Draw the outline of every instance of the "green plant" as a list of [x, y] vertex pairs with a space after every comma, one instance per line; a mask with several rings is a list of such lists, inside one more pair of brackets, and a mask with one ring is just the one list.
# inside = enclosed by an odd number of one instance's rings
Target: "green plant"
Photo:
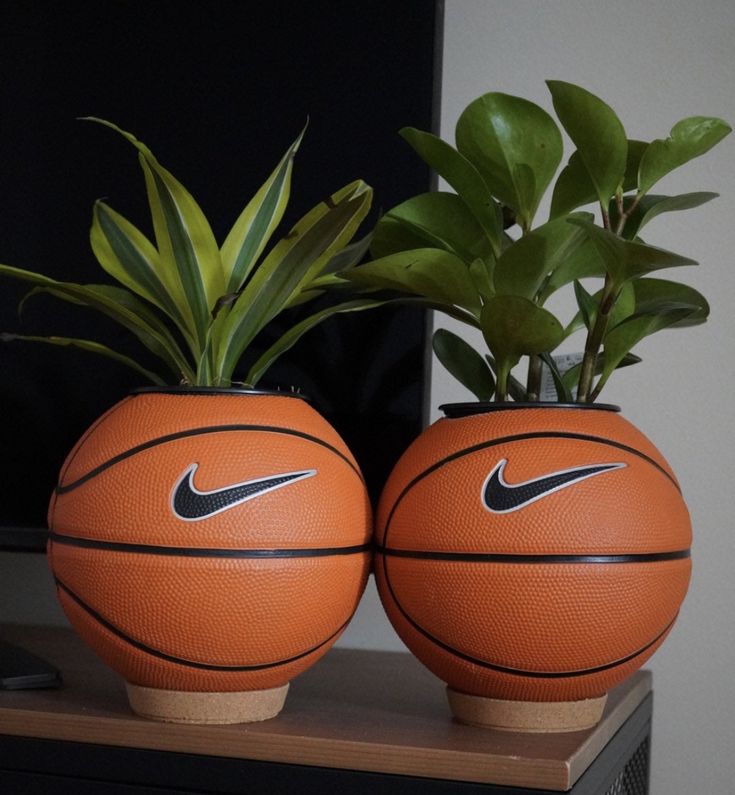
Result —
[[[155, 383], [230, 386], [241, 357], [265, 326], [284, 310], [309, 302], [323, 293], [322, 281], [329, 282], [331, 274], [351, 268], [366, 254], [369, 238], [350, 243], [370, 208], [373, 190], [361, 181], [352, 182], [313, 208], [263, 254], [288, 204], [294, 156], [305, 133], [300, 134], [236, 220], [220, 248], [206, 218], [189, 192], [162, 166], [146, 146], [129, 133], [105, 120], [90, 118], [118, 132], [136, 148], [145, 179], [155, 243], [103, 201], [95, 202], [90, 240], [98, 262], [120, 285], [66, 283], [28, 270], [0, 264], [0, 275], [29, 282], [34, 288], [28, 295], [43, 292], [72, 303], [91, 307], [124, 326], [163, 364], [163, 373], [152, 372], [134, 360], [92, 340], [3, 334], [3, 341], [22, 339], [77, 347], [114, 358], [130, 366]], [[251, 365], [242, 382], [255, 386], [269, 365], [312, 327], [333, 313], [360, 310], [375, 303], [371, 300], [358, 298], [321, 308], [298, 320]]]
[[[554, 182], [549, 220], [533, 227], [538, 207], [563, 158], [563, 142], [559, 126], [545, 110], [523, 98], [491, 92], [470, 103], [456, 124], [456, 148], [430, 133], [406, 127], [400, 133], [418, 155], [455, 190], [417, 195], [389, 211], [379, 220], [371, 246], [374, 260], [344, 275], [365, 292], [388, 289], [413, 296], [412, 301], [440, 311], [481, 330], [490, 354], [483, 356], [453, 333], [440, 328], [433, 336], [433, 348], [442, 364], [481, 400], [538, 400], [544, 365], [549, 368], [559, 401], [593, 402], [615, 369], [641, 360], [630, 351], [642, 338], [661, 329], [704, 323], [709, 311], [705, 298], [690, 286], [649, 276], [660, 269], [695, 264], [693, 260], [646, 243], [638, 236], [645, 225], [661, 213], [697, 207], [717, 195], [702, 192], [671, 196], [650, 193], [654, 185], [670, 172], [713, 147], [731, 130], [728, 124], [714, 117], [689, 117], [675, 124], [668, 138], [645, 142], [628, 139], [621, 121], [607, 104], [583, 88], [561, 81], [547, 81], [556, 115], [576, 148]], [[586, 329], [583, 357], [565, 372], [550, 354], [573, 332]], [[558, 289], [572, 284], [579, 309], [565, 326], [544, 305]], [[514, 378], [511, 371], [526, 356], [528, 361], [525, 385]], [[600, 219], [578, 208], [595, 203], [599, 206]], [[593, 277], [602, 281], [592, 292], [584, 285]]]

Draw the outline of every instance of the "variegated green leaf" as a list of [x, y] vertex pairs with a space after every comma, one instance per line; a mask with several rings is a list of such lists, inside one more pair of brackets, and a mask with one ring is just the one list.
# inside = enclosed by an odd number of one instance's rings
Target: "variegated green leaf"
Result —
[[156, 374], [145, 368], [131, 358], [97, 342], [83, 339], [54, 336], [42, 336], [22, 335], [7, 333], [0, 333], [1, 342], [22, 341], [49, 344], [64, 347], [73, 347], [107, 357], [132, 369], [158, 386], [165, 386], [165, 381]]
[[305, 127], [289, 148], [273, 172], [247, 205], [231, 229], [221, 248], [221, 257], [226, 293], [238, 292], [241, 288], [282, 218], [289, 200], [293, 162], [306, 129]]
[[[348, 203], [352, 210], [350, 214], [333, 214], [331, 226], [331, 238], [319, 256], [315, 258], [298, 283], [291, 298], [296, 298], [301, 289], [308, 289], [313, 281], [324, 273], [332, 262], [332, 258], [344, 248], [354, 236], [370, 209], [372, 198], [372, 189], [360, 179], [349, 184], [334, 194], [325, 202], [321, 202], [300, 219], [283, 242], [283, 250], [288, 250], [292, 236], [297, 237], [305, 230], [312, 228], [333, 209]], [[273, 252], [275, 259], [280, 244], [277, 244]], [[262, 263], [265, 267], [271, 255]]]
[[103, 269], [119, 282], [158, 307], [168, 315], [186, 335], [187, 330], [186, 323], [179, 308], [171, 297], [171, 283], [165, 284], [160, 277], [168, 274], [161, 267], [159, 254], [151, 242], [132, 224], [102, 201], [97, 201], [94, 206], [90, 242], [96, 257]]
[[58, 281], [43, 275], [5, 265], [0, 265], [0, 275], [27, 282], [61, 299], [89, 306], [111, 318], [132, 332], [153, 353], [164, 361], [177, 379], [184, 379], [193, 382], [194, 375], [174, 338], [166, 327], [145, 304], [124, 288], [105, 285], [83, 285]]
[[328, 251], [333, 252], [335, 233], [344, 228], [365, 203], [364, 192], [330, 207], [309, 226], [297, 224], [288, 236], [279, 242], [257, 269], [228, 313], [220, 313], [214, 321], [211, 332], [214, 361], [214, 379], [219, 384], [228, 384], [238, 360], [252, 340], [285, 306], [304, 277], [316, 262]]
[[[324, 278], [334, 274], [340, 274], [356, 266], [363, 260], [369, 249], [372, 239], [372, 232], [362, 238], [349, 245], [345, 246], [342, 250], [333, 255], [321, 270], [319, 278]], [[312, 280], [312, 284], [317, 280]]]
[[206, 344], [211, 309], [225, 292], [225, 282], [219, 250], [208, 221], [191, 195], [171, 173], [161, 166], [148, 148], [130, 133], [105, 120], [89, 118], [118, 132], [138, 150], [140, 163], [144, 173], [156, 241], [162, 269], [178, 275], [178, 289], [174, 289], [171, 294], [181, 313], [188, 320], [187, 327], [203, 349]]

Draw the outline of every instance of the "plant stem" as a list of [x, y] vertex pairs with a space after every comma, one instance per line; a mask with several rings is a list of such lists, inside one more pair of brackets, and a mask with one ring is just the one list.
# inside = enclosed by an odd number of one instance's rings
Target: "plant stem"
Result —
[[618, 223], [614, 233], [621, 237], [626, 223], [639, 204], [644, 194], [637, 194], [635, 197], [631, 205], [627, 211], [623, 211], [622, 199], [619, 206], [620, 209]]
[[592, 389], [597, 359], [602, 342], [609, 320], [610, 314], [615, 303], [615, 291], [608, 273], [605, 278], [605, 282], [599, 308], [593, 326], [588, 333], [578, 383], [577, 402], [581, 403], [592, 402], [597, 395]]
[[527, 394], [526, 399], [529, 401], [538, 401], [540, 394], [543, 363], [541, 359], [538, 355], [531, 355], [529, 359], [527, 382]]
[[507, 400], [508, 390], [508, 383], [510, 372], [510, 368], [507, 362], [502, 362], [497, 364], [495, 402], [503, 402]]

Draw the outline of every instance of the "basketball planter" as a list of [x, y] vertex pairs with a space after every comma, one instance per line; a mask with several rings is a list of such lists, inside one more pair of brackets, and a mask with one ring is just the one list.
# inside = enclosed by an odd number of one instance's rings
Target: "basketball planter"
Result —
[[231, 722], [269, 718], [281, 711], [289, 681], [319, 659], [342, 633], [357, 605], [369, 574], [371, 518], [365, 487], [356, 462], [336, 431], [299, 395], [238, 390], [154, 389], [136, 392], [103, 415], [79, 441], [66, 460], [49, 511], [49, 558], [61, 604], [74, 628], [105, 662], [125, 678], [132, 709], [151, 718], [191, 722]]
[[676, 478], [657, 448], [610, 405], [478, 403], [443, 406], [446, 416], [427, 429], [402, 456], [386, 484], [378, 510], [376, 577], [384, 607], [399, 636], [429, 669], [447, 683], [451, 708], [460, 720], [510, 729], [565, 731], [594, 725], [601, 715], [607, 691], [633, 673], [654, 653], [671, 629], [689, 584], [691, 523]]

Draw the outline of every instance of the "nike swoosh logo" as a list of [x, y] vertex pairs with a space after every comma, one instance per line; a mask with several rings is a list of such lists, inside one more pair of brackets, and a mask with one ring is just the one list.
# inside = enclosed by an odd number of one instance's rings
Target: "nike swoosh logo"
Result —
[[507, 513], [518, 510], [538, 500], [581, 481], [613, 470], [625, 467], [625, 463], [614, 463], [575, 467], [562, 470], [533, 479], [514, 484], [505, 482], [504, 471], [507, 464], [507, 459], [501, 459], [487, 478], [483, 487], [483, 501], [486, 508], [493, 513]]
[[210, 491], [200, 491], [194, 484], [194, 475], [200, 465], [193, 463], [184, 472], [175, 485], [171, 497], [171, 507], [174, 514], [183, 521], [199, 521], [223, 512], [252, 499], [300, 480], [317, 475], [315, 469], [280, 474], [246, 481]]

